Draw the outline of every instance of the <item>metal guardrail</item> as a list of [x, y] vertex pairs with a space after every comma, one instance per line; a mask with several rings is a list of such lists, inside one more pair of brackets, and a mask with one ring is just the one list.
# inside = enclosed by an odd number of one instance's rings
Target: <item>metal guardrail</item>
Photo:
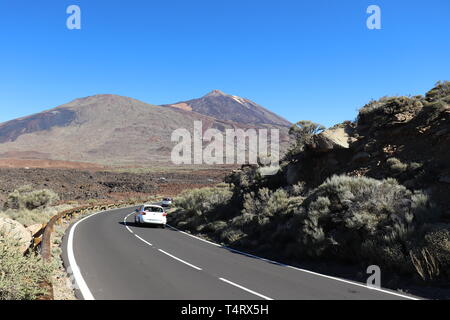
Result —
[[[136, 205], [145, 202], [144, 198], [134, 201], [129, 201], [109, 202], [93, 205], [88, 205], [72, 208], [59, 213], [51, 218], [48, 223], [43, 225], [41, 229], [33, 235], [32, 241], [28, 251], [39, 253], [45, 262], [50, 262], [52, 257], [52, 245], [51, 238], [55, 225], [60, 223], [64, 220], [69, 221], [78, 215], [83, 215], [92, 212], [96, 212], [114, 209], [123, 207], [123, 208]], [[47, 288], [48, 294], [40, 298], [39, 300], [53, 300], [53, 287], [51, 283], [41, 283], [42, 288]]]

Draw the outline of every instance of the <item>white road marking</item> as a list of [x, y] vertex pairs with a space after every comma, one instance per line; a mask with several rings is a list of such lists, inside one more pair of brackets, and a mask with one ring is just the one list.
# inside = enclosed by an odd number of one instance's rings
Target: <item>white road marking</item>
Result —
[[222, 281], [234, 286], [243, 290], [250, 293], [260, 297], [266, 300], [275, 300], [271, 298], [263, 295], [247, 288], [237, 284], [228, 280], [223, 278], [218, 278]]
[[[221, 245], [201, 238], [185, 232], [169, 225], [166, 225], [170, 228], [196, 239], [214, 246], [219, 247], [254, 258], [267, 262], [291, 268], [292, 269], [322, 277], [337, 281], [389, 294], [413, 300], [420, 300], [420, 299], [380, 288], [375, 288], [362, 284], [326, 275], [288, 265], [247, 253]], [[71, 268], [76, 282], [85, 300], [95, 300], [83, 277], [82, 277], [81, 272], [76, 262], [73, 251], [73, 239], [76, 226], [81, 222], [91, 217], [100, 213], [123, 209], [124, 208], [118, 208], [120, 209], [109, 210], [98, 212], [88, 216], [76, 222], [70, 230], [67, 247], [69, 264]], [[223, 278], [218, 278], [222, 281], [248, 292], [267, 300], [273, 300], [273, 299], [263, 295]], [[197, 270], [202, 270], [202, 269], [168, 253], [165, 250], [157, 249], [162, 253]], [[124, 223], [128, 230], [139, 239], [152, 247], [152, 244], [143, 239], [134, 233], [127, 225], [126, 220], [132, 213], [131, 213], [124, 218]]]
[[131, 213], [129, 214], [125, 217], [123, 221], [127, 229], [130, 233], [134, 234], [134, 233], [127, 225], [126, 219], [132, 214], [134, 213]]
[[68, 259], [70, 267], [73, 273], [73, 276], [75, 280], [76, 284], [81, 292], [84, 300], [95, 300], [95, 299], [87, 285], [75, 260], [73, 249], [73, 241], [74, 231], [77, 225], [81, 222], [94, 215], [89, 216], [84, 218], [75, 223], [73, 227], [70, 229], [67, 248], [68, 254]]
[[84, 300], [95, 300], [95, 299], [89, 288], [86, 283], [76, 262], [74, 254], [73, 245], [74, 233], [76, 228], [78, 224], [85, 220], [103, 212], [107, 212], [124, 209], [125, 208], [117, 208], [117, 209], [101, 211], [90, 215], [81, 219], [74, 224], [70, 229], [67, 246], [67, 250], [69, 266], [71, 269], [76, 283], [82, 295]]
[[373, 287], [359, 283], [350, 281], [321, 274], [311, 271], [303, 269], [288, 265], [285, 265], [289, 268], [299, 271], [326, 278], [339, 281], [368, 289], [377, 291], [397, 296], [405, 298], [412, 300], [419, 300], [421, 299], [390, 291], [385, 289]]
[[201, 271], [202, 269], [185, 261], [170, 254], [164, 251], [165, 250], [158, 249], [158, 251], [159, 251], [174, 259], [187, 265], [197, 270]]
[[371, 290], [373, 290], [393, 295], [412, 300], [422, 300], [418, 298], [398, 293], [386, 289], [373, 287], [364, 284], [351, 281], [331, 276], [326, 275], [311, 271], [292, 266], [268, 259], [257, 256], [234, 249], [206, 240], [183, 231], [169, 225], [166, 225], [169, 227], [188, 236], [196, 239], [213, 245], [219, 247], [250, 257], [263, 261], [282, 266], [287, 267], [299, 271], [315, 275], [316, 276], [322, 277], [333, 280], [353, 285], [365, 288]]
[[150, 246], [154, 246], [152, 244], [142, 238], [136, 234], [135, 233], [135, 237], [136, 237], [143, 242]]

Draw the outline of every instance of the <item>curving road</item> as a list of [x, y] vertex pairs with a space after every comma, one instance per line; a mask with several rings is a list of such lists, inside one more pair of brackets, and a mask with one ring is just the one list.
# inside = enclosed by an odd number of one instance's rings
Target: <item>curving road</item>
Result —
[[69, 266], [78, 287], [77, 295], [83, 299], [182, 300], [246, 300], [264, 299], [268, 300], [309, 299], [415, 299], [396, 292], [369, 288], [362, 284], [326, 276], [288, 266], [231, 250], [195, 237], [172, 228], [160, 229], [148, 227], [134, 226], [132, 214], [134, 207], [101, 212], [87, 217], [72, 225], [66, 234], [63, 245], [63, 256], [65, 265]]

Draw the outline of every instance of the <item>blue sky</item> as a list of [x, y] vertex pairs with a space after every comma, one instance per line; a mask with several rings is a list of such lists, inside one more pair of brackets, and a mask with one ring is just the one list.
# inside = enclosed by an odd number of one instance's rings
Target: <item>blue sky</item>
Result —
[[[116, 1], [112, 0], [39, 0], [0, 0], [0, 122], [48, 109], [84, 96], [105, 93], [125, 95], [154, 104], [163, 104], [199, 97], [214, 89], [248, 98], [272, 110], [293, 122], [304, 119], [311, 120], [330, 126], [341, 121], [354, 119], [358, 109], [371, 99], [387, 95], [422, 94], [433, 86], [436, 81], [450, 79], [450, 0], [417, 1], [413, 0], [317, 0], [311, 1], [219, 0], [141, 0]], [[82, 12], [82, 30], [66, 29], [66, 8], [73, 4], [80, 5]], [[370, 30], [366, 27], [367, 7], [372, 4], [381, 6], [382, 30]]]

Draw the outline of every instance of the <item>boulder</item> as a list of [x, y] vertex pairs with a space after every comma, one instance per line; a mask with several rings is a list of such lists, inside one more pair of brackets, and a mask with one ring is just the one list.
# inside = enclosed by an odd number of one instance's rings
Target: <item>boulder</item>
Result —
[[31, 242], [32, 238], [30, 232], [23, 225], [16, 221], [8, 218], [0, 218], [0, 232], [3, 236], [16, 239], [20, 242], [20, 250], [24, 253], [28, 248]]
[[35, 225], [31, 225], [25, 228], [30, 232], [31, 236], [34, 236], [36, 234], [42, 229], [43, 225], [41, 224], [33, 224]]
[[308, 146], [311, 150], [317, 152], [328, 152], [335, 149], [349, 149], [349, 143], [350, 137], [348, 128], [344, 127], [335, 127], [337, 128], [332, 128], [325, 131], [317, 135], [313, 136], [312, 141]]

